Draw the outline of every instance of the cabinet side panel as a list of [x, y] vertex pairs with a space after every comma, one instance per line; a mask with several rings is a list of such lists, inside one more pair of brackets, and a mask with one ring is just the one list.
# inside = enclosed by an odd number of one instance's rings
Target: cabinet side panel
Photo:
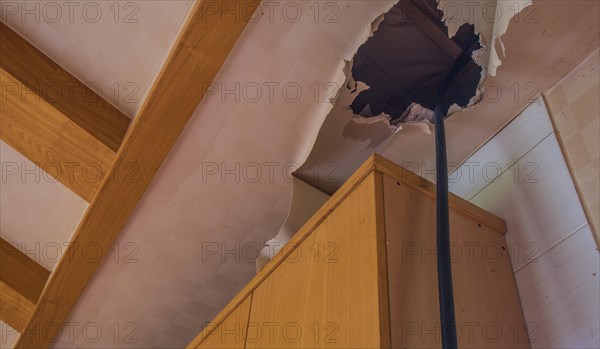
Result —
[[[441, 348], [436, 258], [436, 216], [434, 199], [405, 184], [398, 182], [388, 175], [384, 175], [383, 183], [387, 247], [390, 318], [392, 348]], [[459, 347], [464, 348], [530, 348], [504, 236], [457, 211], [450, 210], [452, 266], [455, 306]]]
[[[193, 346], [193, 348], [204, 349], [245, 349], [245, 338], [248, 327], [248, 322], [252, 301], [252, 293], [221, 323], [217, 325], [217, 326], [201, 344], [197, 346]], [[208, 327], [213, 326], [213, 324], [208, 324]]]
[[377, 253], [375, 186], [374, 173], [371, 173], [287, 258], [254, 292], [252, 309], [249, 322], [246, 348], [380, 348], [380, 318]]
[[387, 257], [385, 223], [384, 192], [383, 183], [383, 173], [376, 171], [374, 174], [375, 198], [375, 205], [377, 245], [378, 267], [379, 302], [380, 326], [380, 340], [381, 348], [391, 348], [391, 343], [390, 321], [389, 312], [389, 293], [387, 263]]

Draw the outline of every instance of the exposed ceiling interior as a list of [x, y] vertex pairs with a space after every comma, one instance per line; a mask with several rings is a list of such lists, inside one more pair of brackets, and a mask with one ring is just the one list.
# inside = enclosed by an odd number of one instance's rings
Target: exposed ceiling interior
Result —
[[[408, 110], [415, 103], [432, 111], [439, 86], [447, 73], [463, 52], [469, 58], [473, 56], [473, 52], [481, 48], [480, 39], [474, 32], [474, 26], [466, 23], [462, 25], [456, 35], [448, 38], [447, 29], [442, 20], [443, 12], [435, 9], [436, 1], [421, 2], [427, 12], [423, 12], [410, 1], [401, 1], [385, 14], [376, 31], [358, 50], [353, 60], [351, 73], [354, 80], [366, 84], [369, 88], [359, 93], [351, 104], [352, 112], [365, 117], [373, 117], [383, 114], [388, 115], [393, 123], [407, 122]], [[465, 108], [476, 94], [478, 84], [482, 78], [482, 68], [470, 58], [470, 65], [463, 68], [452, 91], [457, 91], [456, 96], [445, 102], [445, 110], [455, 103]], [[410, 121], [433, 121], [427, 118], [432, 112], [420, 119]]]
[[[486, 67], [487, 78], [481, 81], [479, 88], [482, 98], [476, 105], [460, 110], [446, 120], [449, 166], [454, 167], [461, 163], [539, 94], [551, 87], [572, 68], [571, 63], [579, 62], [597, 46], [598, 40], [594, 35], [597, 24], [595, 15], [584, 14], [586, 2], [574, 2], [574, 8], [567, 12], [557, 4], [553, 5], [549, 2], [539, 1], [528, 7], [524, 7], [528, 1], [519, 2], [511, 11], [506, 2], [486, 1], [477, 4], [478, 8], [498, 8], [501, 14], [495, 22], [493, 16], [476, 11], [468, 4], [440, 1], [439, 6], [444, 9], [449, 35], [454, 35], [463, 24], [473, 22], [482, 42], [488, 48], [475, 57], [476, 62]], [[373, 117], [367, 122], [361, 118], [356, 118], [348, 106], [367, 85], [359, 83], [356, 89], [346, 87], [355, 81], [350, 76], [350, 66], [344, 69], [346, 79], [341, 81], [338, 99], [333, 105], [320, 131], [312, 152], [296, 174], [300, 178], [327, 193], [332, 194], [372, 152], [379, 152], [420, 174], [430, 180], [435, 181], [434, 167], [435, 153], [430, 128], [422, 124], [404, 124], [399, 128], [391, 127], [386, 117]], [[329, 174], [315, 179], [313, 173]], [[541, 61], [538, 53], [547, 51]], [[519, 16], [513, 16], [515, 9], [520, 9]], [[560, 17], [560, 21], [547, 19]]]
[[[256, 272], [255, 260], [265, 243], [277, 235], [289, 215], [294, 175], [325, 193], [332, 194], [372, 152], [377, 151], [433, 181], [434, 155], [433, 138], [427, 124], [391, 125], [387, 118], [356, 119], [350, 106], [367, 87], [370, 65], [353, 58], [377, 27], [385, 28], [382, 16], [398, 1], [338, 1], [316, 13], [309, 2], [295, 2], [303, 15], [293, 21], [276, 7], [272, 13], [267, 4], [261, 4], [206, 94], [117, 239], [114, 248], [101, 265], [66, 321], [82, 325], [92, 321], [107, 332], [116, 322], [124, 334], [116, 342], [112, 336], [103, 336], [97, 341], [90, 341], [81, 330], [62, 333], [54, 348], [184, 347]], [[527, 10], [528, 1], [516, 1], [522, 5], [520, 21], [507, 16], [495, 24], [476, 18], [447, 18], [453, 8], [445, 7], [448, 27], [435, 26], [453, 37], [464, 23], [475, 23], [473, 30], [480, 35], [489, 52], [477, 59], [491, 76], [478, 88], [487, 94], [476, 106], [458, 110], [447, 121], [449, 160], [456, 167], [512, 119], [528, 103], [525, 98], [515, 98], [510, 88], [514, 83], [534, 83], [538, 93], [547, 90], [598, 46], [597, 4], [587, 1], [572, 1], [567, 9], [553, 1], [533, 1], [535, 12]], [[136, 115], [176, 37], [192, 3], [188, 1], [83, 2], [80, 6], [100, 6], [103, 15], [95, 22], [75, 7], [73, 20], [22, 20], [21, 3], [1, 0], [1, 20], [70, 73], [87, 84], [131, 119]], [[2, 141], [1, 236], [25, 251], [38, 244], [52, 256], [50, 246], [67, 244], [89, 204]], [[442, 50], [430, 63], [448, 65], [453, 59]], [[59, 259], [47, 257], [37, 261], [45, 268], [53, 271]], [[439, 47], [413, 25], [409, 28], [434, 50]], [[388, 63], [405, 56], [392, 54], [382, 59]], [[124, 341], [125, 334], [134, 332], [135, 342]], [[369, 109], [375, 117], [386, 110]], [[436, 13], [429, 1], [424, 9]], [[525, 21], [532, 15], [537, 21]]]

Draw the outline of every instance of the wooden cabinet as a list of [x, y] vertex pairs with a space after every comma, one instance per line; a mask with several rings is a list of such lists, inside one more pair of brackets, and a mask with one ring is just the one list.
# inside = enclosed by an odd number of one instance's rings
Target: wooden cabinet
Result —
[[252, 298], [252, 294], [251, 294], [243, 300], [239, 306], [235, 307], [231, 313], [222, 321], [218, 323], [214, 322], [210, 323], [207, 327], [207, 330], [210, 331], [210, 336], [207, 336], [197, 348], [206, 349], [244, 349], [246, 341], [245, 335], [248, 324], [248, 319], [250, 312], [250, 307]]
[[[214, 320], [215, 325], [205, 329], [188, 347], [195, 348], [422, 348], [441, 347], [439, 322], [435, 244], [435, 186], [412, 173], [376, 155], [368, 160], [305, 225], [271, 262], [250, 282]], [[451, 196], [451, 232], [453, 259], [453, 275], [459, 344], [460, 348], [529, 348], [527, 330], [522, 314], [504, 236], [505, 225], [502, 220], [455, 196]], [[223, 336], [223, 328], [227, 329], [228, 336]]]
[[[248, 332], [246, 348], [310, 348], [333, 345], [345, 348], [371, 348], [380, 346], [380, 325], [386, 321], [387, 313], [378, 294], [385, 289], [385, 276], [378, 265], [376, 225], [377, 216], [374, 192], [375, 188], [374, 172], [368, 177], [307, 236], [293, 253], [282, 263], [254, 291], [250, 322], [262, 328], [261, 335], [254, 338]], [[276, 323], [275, 336], [268, 336], [263, 325], [270, 322]]]

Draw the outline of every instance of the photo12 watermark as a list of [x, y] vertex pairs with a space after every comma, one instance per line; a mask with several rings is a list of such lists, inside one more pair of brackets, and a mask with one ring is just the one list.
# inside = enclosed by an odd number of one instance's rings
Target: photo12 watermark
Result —
[[18, 22], [46, 23], [50, 24], [57, 23], [83, 23], [87, 24], [106, 23], [112, 23], [135, 24], [139, 23], [142, 16], [140, 12], [140, 5], [138, 1], [35, 1], [28, 0], [24, 1], [4, 1], [0, 2], [0, 17], [3, 23]]
[[281, 322], [273, 321], [252, 321], [245, 323], [234, 321], [228, 321], [221, 323], [206, 323], [205, 327], [210, 333], [211, 341], [219, 343], [225, 343], [229, 344], [238, 343], [286, 344], [303, 343], [322, 344], [329, 345], [339, 343], [341, 337], [339, 324], [335, 321], [319, 322], [313, 322], [309, 324], [304, 324], [294, 321]]
[[[58, 341], [72, 343], [76, 341], [88, 344], [92, 344], [101, 342], [115, 344], [123, 346], [139, 343], [139, 339], [140, 327], [138, 323], [132, 321], [126, 322], [119, 322], [101, 323], [92, 321], [90, 322], [79, 322], [67, 321], [60, 323], [49, 322], [41, 324], [36, 322], [19, 324], [10, 321], [2, 324], [2, 336], [0, 343], [7, 343], [10, 339], [14, 340], [20, 335], [33, 342], [48, 341], [51, 343], [57, 343]], [[21, 335], [14, 328], [22, 328], [26, 330]]]
[[297, 263], [301, 262], [310, 263], [319, 263], [332, 264], [339, 263], [342, 256], [340, 253], [340, 246], [335, 242], [316, 242], [306, 245], [297, 245], [293, 244], [285, 245], [281, 245], [276, 243], [268, 244], [263, 244], [252, 242], [245, 243], [239, 242], [230, 243], [211, 241], [206, 241], [201, 244], [201, 249], [199, 260], [202, 263], [208, 263], [214, 261], [224, 264], [228, 262], [243, 263], [254, 263], [260, 256], [265, 247], [268, 249], [267, 254], [273, 256], [278, 253], [285, 256], [286, 263]]
[[65, 242], [24, 242], [2, 241], [1, 247], [2, 251], [1, 263], [6, 263], [9, 258], [16, 258], [23, 263], [29, 258], [38, 264], [46, 265], [51, 264], [55, 264], [62, 260], [69, 262], [76, 261], [80, 263], [86, 263], [95, 264], [103, 260], [107, 262], [128, 264], [139, 263], [138, 255], [140, 250], [139, 244], [131, 241], [119, 241], [112, 244], [108, 250], [104, 249], [99, 243], [93, 242], [80, 243], [67, 241]]

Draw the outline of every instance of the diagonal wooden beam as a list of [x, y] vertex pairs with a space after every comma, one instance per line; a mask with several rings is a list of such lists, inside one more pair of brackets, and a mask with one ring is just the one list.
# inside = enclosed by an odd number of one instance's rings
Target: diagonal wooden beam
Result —
[[130, 121], [127, 117], [5, 25], [0, 22], [0, 81], [1, 85], [0, 138], [88, 202], [93, 198], [114, 160]]
[[15, 330], [20, 333], [24, 330], [26, 324], [31, 317], [35, 308], [35, 304], [26, 298], [18, 291], [4, 283], [0, 281], [0, 320], [10, 326]]
[[116, 152], [121, 144], [130, 121], [124, 114], [98, 95], [86, 85], [73, 76], [4, 24], [0, 24], [0, 36], [2, 43], [0, 50], [0, 66], [31, 91], [35, 91], [36, 95], [45, 100], [58, 110], [65, 116], [87, 131], [110, 149]]
[[[208, 86], [213, 80], [231, 51], [260, 1], [256, 0], [211, 0], [194, 2], [171, 52], [160, 71], [156, 81], [129, 130], [117, 155], [117, 164], [135, 164], [136, 171], [134, 180], [112, 180], [119, 177], [119, 166], [115, 166], [104, 181], [97, 195], [89, 207], [64, 255], [70, 257], [60, 261], [42, 294], [31, 319], [16, 344], [14, 348], [47, 348], [53, 339], [47, 336], [36, 334], [36, 329], [45, 328], [50, 324], [62, 325], [100, 263], [100, 259], [92, 261], [82, 253], [82, 247], [92, 243], [101, 250], [102, 256], [106, 254], [190, 118], [200, 102]], [[236, 9], [240, 15], [232, 15], [230, 9]]]
[[18, 331], [22, 331], [31, 316], [49, 276], [49, 271], [44, 268], [28, 256], [24, 254], [11, 244], [0, 237], [0, 320], [1, 320]]
[[[23, 87], [18, 80], [4, 70], [0, 70], [0, 81], [3, 87], [0, 111], [0, 138], [5, 142], [38, 166], [83, 199], [90, 202], [100, 186], [103, 175], [107, 173], [115, 158], [115, 153], [73, 122], [65, 118], [63, 114], [43, 99], [22, 100], [19, 96], [5, 93], [7, 85]], [[18, 164], [20, 169], [23, 164]]]

